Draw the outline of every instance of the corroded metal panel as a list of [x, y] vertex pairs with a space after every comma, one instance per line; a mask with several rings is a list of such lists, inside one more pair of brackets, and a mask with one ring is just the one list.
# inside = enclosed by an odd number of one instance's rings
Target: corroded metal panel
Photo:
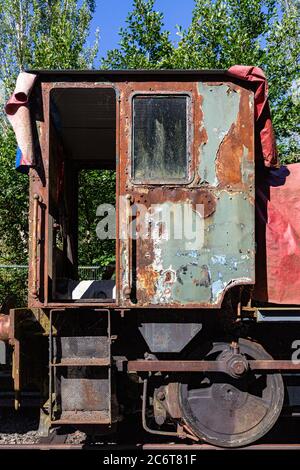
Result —
[[[245, 284], [253, 282], [254, 276], [254, 266], [253, 225], [252, 206], [242, 193], [231, 195], [225, 189], [215, 193], [217, 198], [216, 208], [213, 214], [203, 219], [204, 231], [204, 240], [199, 240], [199, 247], [191, 242], [192, 248], [185, 239], [172, 238], [164, 226], [160, 237], [156, 226], [157, 236], [150, 242], [139, 241], [139, 262], [137, 279], [138, 291], [137, 299], [145, 304], [151, 299], [151, 303], [156, 305], [181, 304], [217, 305], [221, 303], [224, 292], [229, 286], [235, 283]], [[156, 210], [161, 210], [161, 206], [150, 213], [149, 217], [154, 227], [156, 223]], [[177, 211], [190, 201], [182, 201], [181, 207], [177, 202]], [[162, 203], [163, 208], [168, 205], [171, 211], [173, 202]]]
[[[254, 257], [254, 113], [252, 92], [233, 83], [157, 83], [153, 86], [138, 83], [139, 93], [189, 93], [191, 97], [191, 118], [190, 139], [191, 157], [189, 163], [190, 181], [184, 184], [171, 184], [162, 180], [157, 184], [135, 184], [131, 175], [130, 144], [132, 135], [131, 122], [130, 94], [135, 88], [135, 84], [131, 83], [124, 87], [125, 104], [123, 108], [126, 140], [129, 144], [124, 143], [127, 158], [124, 165], [126, 186], [126, 193], [130, 195], [132, 212], [137, 218], [135, 231], [151, 227], [152, 236], [131, 241], [131, 245], [124, 243], [121, 257], [123, 287], [128, 281], [127, 265], [131, 271], [130, 299], [126, 305], [177, 307], [220, 307], [226, 290], [235, 285], [255, 283]], [[203, 234], [192, 241], [177, 235], [183, 227], [193, 226]], [[173, 226], [165, 215], [172, 213]], [[190, 214], [188, 219], [184, 220], [185, 211]], [[121, 290], [121, 299], [125, 292]]]
[[71, 411], [109, 411], [109, 401], [110, 397], [109, 390], [109, 380], [106, 378], [82, 378], [78, 377], [66, 378], [62, 376], [61, 379], [61, 392], [62, 410]]
[[160, 352], [166, 353], [175, 352], [180, 352], [196, 335], [202, 328], [202, 323], [177, 323], [161, 322], [157, 323], [151, 322], [146, 322], [141, 324], [139, 329], [151, 352], [159, 353]]

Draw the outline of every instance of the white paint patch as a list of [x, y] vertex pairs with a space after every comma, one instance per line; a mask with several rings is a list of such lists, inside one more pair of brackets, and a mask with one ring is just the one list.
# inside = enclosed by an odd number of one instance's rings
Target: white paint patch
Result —
[[213, 265], [218, 264], [226, 265], [226, 256], [222, 255], [215, 255], [211, 257], [211, 261]]
[[212, 288], [211, 286], [212, 291], [212, 295], [213, 299], [217, 299], [219, 295], [223, 292], [224, 288], [227, 285], [220, 279], [218, 279], [218, 280], [212, 283]]
[[81, 281], [72, 292], [72, 298], [73, 300], [77, 300], [82, 298], [84, 294], [88, 289], [94, 281], [92, 280], [84, 280], [86, 281]]

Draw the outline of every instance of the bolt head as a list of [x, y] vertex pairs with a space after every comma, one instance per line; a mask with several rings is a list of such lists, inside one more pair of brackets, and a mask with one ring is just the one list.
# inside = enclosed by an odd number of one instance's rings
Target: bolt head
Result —
[[238, 374], [242, 374], [244, 372], [245, 368], [245, 366], [243, 362], [241, 361], [237, 361], [233, 364], [233, 368], [234, 372]]

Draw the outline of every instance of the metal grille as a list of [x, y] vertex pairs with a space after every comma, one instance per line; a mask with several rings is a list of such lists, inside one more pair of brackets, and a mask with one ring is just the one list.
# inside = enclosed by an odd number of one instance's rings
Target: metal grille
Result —
[[[14, 295], [16, 305], [21, 306], [26, 304], [27, 300], [27, 287], [28, 265], [22, 265], [14, 264], [8, 265], [4, 264], [0, 264], [0, 305], [5, 300], [8, 295]], [[103, 272], [103, 267], [99, 266], [79, 266], [78, 269], [79, 280], [101, 280]]]
[[79, 266], [78, 269], [78, 273], [79, 279], [84, 280], [100, 280], [103, 273], [103, 267], [99, 266]]
[[[78, 266], [78, 272], [79, 278], [83, 280], [100, 280], [103, 272], [103, 267], [99, 266]], [[23, 273], [28, 271], [28, 265], [8, 265], [0, 264], [0, 272], [1, 276], [10, 278], [14, 272]]]

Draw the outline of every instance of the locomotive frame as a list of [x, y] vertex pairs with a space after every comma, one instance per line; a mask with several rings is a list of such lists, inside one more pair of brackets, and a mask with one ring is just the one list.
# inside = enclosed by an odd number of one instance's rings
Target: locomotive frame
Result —
[[[222, 71], [95, 71], [87, 72], [65, 71], [37, 71], [38, 79], [31, 97], [31, 106], [38, 164], [30, 170], [30, 258], [28, 308], [12, 309], [0, 318], [0, 339], [8, 344], [7, 366], [11, 371], [15, 408], [27, 404], [23, 392], [32, 387], [38, 390], [41, 413], [40, 433], [47, 433], [51, 426], [70, 424], [78, 427], [97, 426], [98, 432], [112, 433], [129, 409], [139, 409], [144, 430], [152, 434], [204, 441], [224, 447], [238, 447], [254, 442], [269, 431], [277, 420], [284, 404], [290, 408], [299, 407], [300, 402], [293, 402], [282, 379], [285, 371], [293, 372], [294, 381], [289, 387], [298, 387], [300, 365], [290, 359], [290, 346], [294, 333], [289, 326], [288, 321], [299, 321], [298, 306], [263, 305], [251, 299], [251, 288], [255, 283], [255, 158], [254, 85], [233, 77]], [[124, 239], [116, 238], [116, 299], [62, 300], [53, 298], [53, 260], [54, 232], [59, 224], [51, 211], [51, 198], [58, 186], [57, 147], [51, 148], [54, 137], [51, 121], [51, 94], [59, 90], [102, 90], [114, 93], [115, 125], [112, 131], [115, 152], [104, 168], [117, 163], [116, 195], [125, 197], [122, 207], [117, 196], [116, 233], [133, 219], [133, 205], [143, 203], [153, 224], [149, 208], [154, 205], [187, 203], [195, 210], [197, 203], [203, 206], [205, 245], [204, 251], [178, 248], [179, 242], [131, 241], [129, 235]], [[134, 179], [133, 100], [139, 97], [186, 97], [186, 179]], [[100, 166], [93, 158], [74, 162], [65, 158], [64, 190], [74, 222], [77, 211], [73, 208], [76, 188], [75, 175], [79, 168]], [[281, 349], [277, 350], [270, 333], [284, 323]], [[279, 315], [282, 311], [290, 313], [271, 325], [272, 313]], [[152, 410], [152, 425], [147, 422], [147, 408]], [[226, 129], [213, 123], [226, 121]], [[220, 415], [209, 417], [215, 408]], [[128, 344], [128, 337], [134, 338], [134, 343]], [[62, 101], [61, 111], [67, 103]]]

